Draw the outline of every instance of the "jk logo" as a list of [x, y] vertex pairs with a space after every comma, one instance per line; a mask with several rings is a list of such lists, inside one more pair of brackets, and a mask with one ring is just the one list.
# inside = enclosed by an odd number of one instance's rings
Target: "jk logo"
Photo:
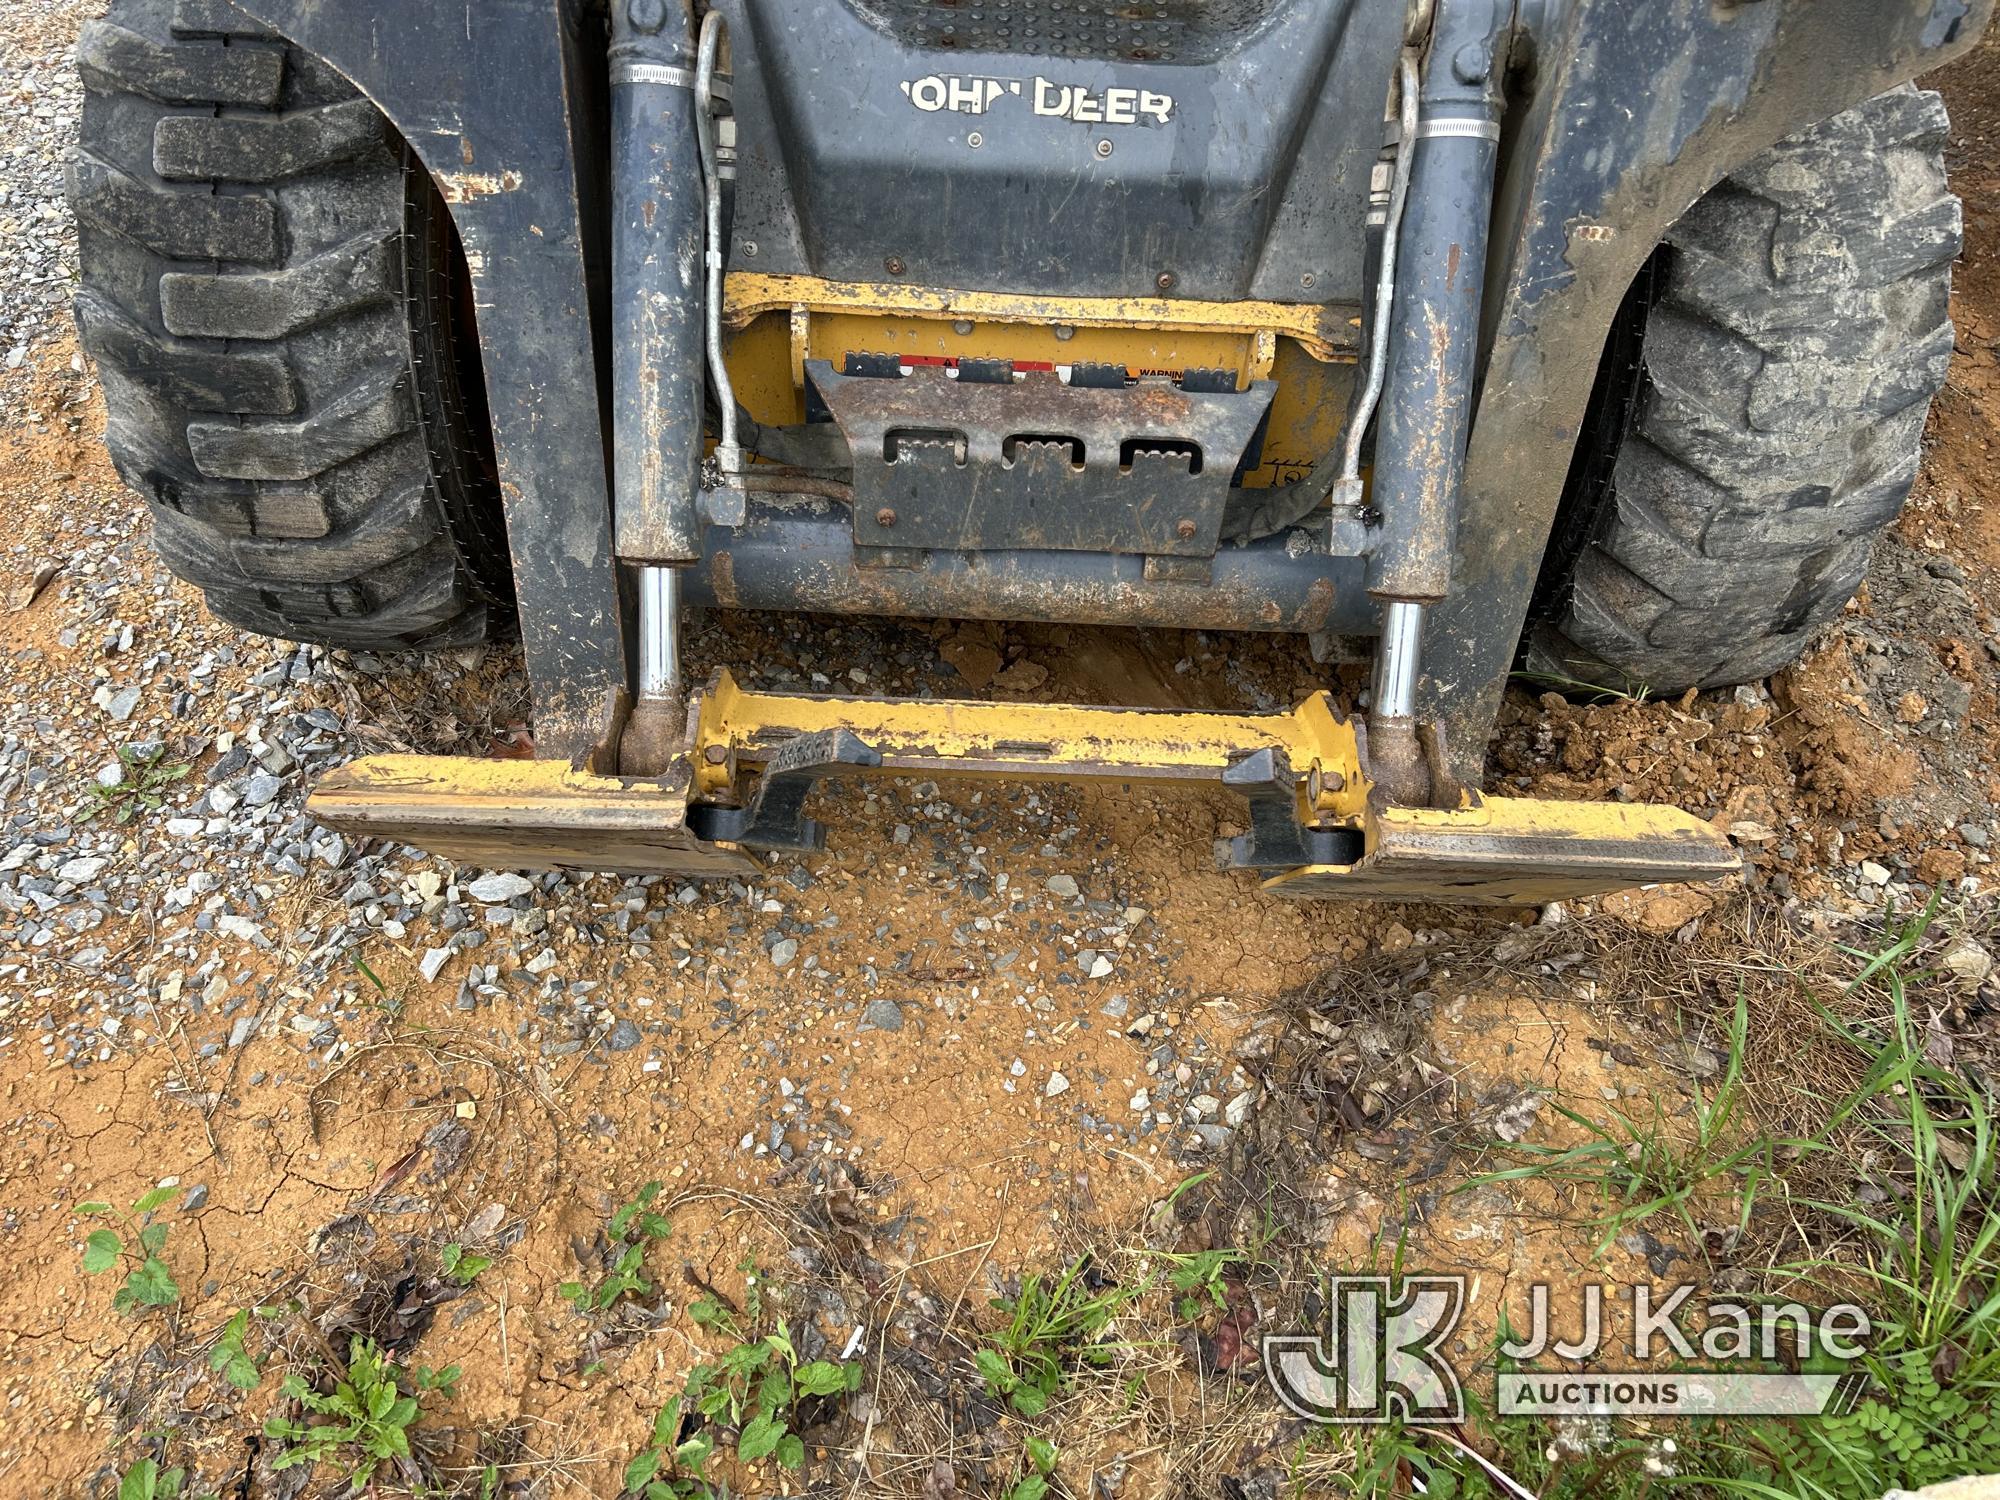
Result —
[[1442, 1347], [1463, 1312], [1466, 1288], [1461, 1276], [1416, 1276], [1400, 1278], [1394, 1286], [1387, 1276], [1331, 1277], [1327, 1289], [1327, 1327], [1324, 1334], [1282, 1334], [1265, 1337], [1261, 1346], [1266, 1377], [1286, 1407], [1311, 1420], [1330, 1423], [1383, 1423], [1397, 1416], [1410, 1423], [1449, 1423], [1464, 1420], [1464, 1399], [1457, 1375], [1442, 1355]]

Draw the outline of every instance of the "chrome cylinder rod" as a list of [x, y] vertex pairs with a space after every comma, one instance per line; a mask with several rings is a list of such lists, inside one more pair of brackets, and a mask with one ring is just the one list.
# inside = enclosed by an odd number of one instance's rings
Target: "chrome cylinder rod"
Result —
[[680, 569], [662, 566], [647, 566], [638, 570], [639, 615], [638, 638], [638, 697], [641, 702], [677, 700], [682, 694], [682, 676], [679, 651], [679, 625], [681, 582]]
[[1421, 644], [1426, 606], [1416, 602], [1397, 600], [1388, 602], [1383, 612], [1383, 631], [1378, 644], [1372, 695], [1371, 718], [1377, 720], [1406, 720], [1415, 717], [1416, 691], [1421, 664]]

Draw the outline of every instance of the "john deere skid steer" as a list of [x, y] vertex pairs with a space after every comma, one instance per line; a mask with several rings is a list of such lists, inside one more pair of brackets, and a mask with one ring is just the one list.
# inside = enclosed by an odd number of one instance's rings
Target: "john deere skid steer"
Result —
[[[1231, 858], [1277, 894], [1516, 902], [1731, 870], [1727, 843], [1678, 809], [1482, 797], [1480, 765], [1509, 670], [1669, 692], [1754, 679], [1784, 664], [1847, 598], [1912, 482], [1925, 412], [1952, 351], [1946, 300], [1960, 217], [1943, 179], [1944, 110], [1907, 81], [1973, 45], [1994, 0], [115, 0], [79, 47], [89, 94], [71, 188], [83, 239], [79, 326], [102, 372], [118, 469], [150, 505], [162, 557], [246, 630], [372, 651], [447, 646], [518, 628], [534, 692], [536, 761], [367, 758], [323, 780], [312, 807], [326, 823], [490, 865], [728, 874], [824, 840], [806, 810], [820, 781], [857, 775], [983, 776], [1225, 787], [1248, 806]], [[683, 606], [1303, 633], [1321, 660], [1372, 659], [1372, 688], [1350, 719], [1324, 694], [1276, 716], [774, 694], [681, 677]]]

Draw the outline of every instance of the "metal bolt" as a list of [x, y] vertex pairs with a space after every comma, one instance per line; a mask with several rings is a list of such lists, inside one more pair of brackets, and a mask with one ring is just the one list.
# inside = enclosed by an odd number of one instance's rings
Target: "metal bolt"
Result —
[[1108, 139], [1099, 139], [1095, 145], [1095, 154], [1099, 159], [1108, 158], [1113, 152], [1114, 147], [1112, 141]]
[[885, 258], [884, 265], [886, 272], [890, 275], [899, 277], [905, 273], [905, 263], [901, 258], [893, 255]]
[[718, 745], [711, 745], [705, 748], [704, 757], [707, 762], [712, 765], [720, 765], [727, 762], [729, 754], [728, 746]]
[[1482, 41], [1474, 41], [1462, 46], [1452, 59], [1452, 72], [1459, 82], [1468, 85], [1476, 85], [1485, 82], [1492, 70], [1493, 56], [1489, 47]]
[[974, 325], [970, 320], [960, 319], [954, 321], [952, 325], [954, 332], [961, 336], [968, 336], [974, 331]]
[[1058, 340], [1066, 342], [1073, 338], [1076, 330], [1073, 325], [1058, 323], [1053, 326], [1054, 337]]
[[1182, 518], [1176, 525], [1176, 535], [1183, 540], [1190, 540], [1194, 538], [1197, 532], [1196, 523], [1191, 519]]
[[1171, 291], [1177, 284], [1177, 276], [1172, 271], [1163, 271], [1155, 277], [1155, 286], [1162, 292]]
[[898, 516], [894, 509], [886, 506], [881, 508], [876, 512], [875, 519], [878, 526], [886, 529], [894, 526]]
[[983, 134], [977, 131], [970, 131], [965, 139], [969, 148], [977, 149], [983, 146]]
[[1317, 277], [1312, 271], [1301, 274], [1300, 283], [1302, 289], [1311, 290], [1316, 284]]
[[633, 29], [642, 33], [653, 34], [660, 32], [665, 26], [667, 15], [665, 0], [630, 0], [627, 9], [627, 18]]
[[741, 242], [742, 253], [747, 257], [755, 257], [759, 251], [758, 243], [753, 240], [745, 240]]

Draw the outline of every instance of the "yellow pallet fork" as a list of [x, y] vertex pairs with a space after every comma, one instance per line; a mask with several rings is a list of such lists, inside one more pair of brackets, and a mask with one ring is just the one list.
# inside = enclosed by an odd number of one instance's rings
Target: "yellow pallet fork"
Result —
[[1246, 799], [1250, 831], [1231, 842], [1227, 864], [1258, 873], [1273, 896], [1524, 905], [1655, 882], [1717, 879], [1739, 868], [1725, 838], [1675, 807], [1502, 799], [1448, 784], [1435, 742], [1429, 746], [1442, 806], [1394, 806], [1365, 772], [1365, 727], [1341, 717], [1323, 692], [1287, 714], [1239, 714], [746, 692], [724, 671], [689, 698], [687, 747], [659, 777], [621, 777], [558, 762], [391, 756], [364, 758], [325, 777], [309, 803], [319, 820], [353, 835], [393, 839], [481, 867], [604, 870], [697, 878], [756, 873], [764, 852], [822, 849], [825, 829], [804, 814], [808, 797], [822, 779], [865, 776], [1093, 781], [1150, 789], [1218, 786]]

